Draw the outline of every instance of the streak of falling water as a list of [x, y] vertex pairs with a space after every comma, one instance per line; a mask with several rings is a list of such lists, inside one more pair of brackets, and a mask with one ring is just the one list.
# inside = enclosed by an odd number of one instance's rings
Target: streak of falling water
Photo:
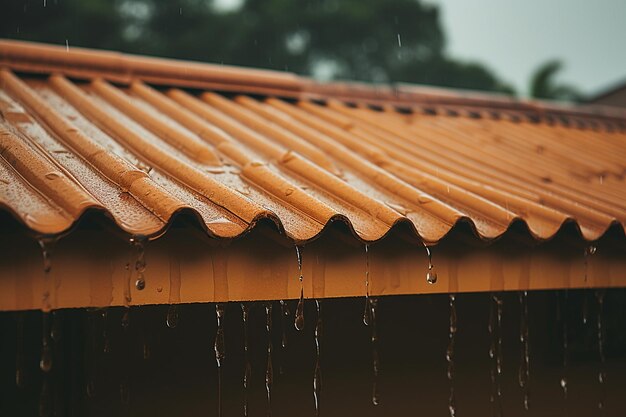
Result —
[[171, 304], [168, 309], [168, 310], [166, 318], [166, 325], [170, 328], [176, 328], [179, 322], [180, 317], [179, 314], [179, 308], [177, 304]]
[[456, 402], [454, 386], [454, 363], [455, 341], [457, 329], [456, 294], [449, 294], [449, 311], [450, 315], [449, 320], [449, 342], [446, 353], [447, 367], [447, 376], [449, 383], [449, 401], [448, 406], [450, 417], [456, 417]]
[[281, 314], [281, 351], [279, 369], [279, 374], [283, 376], [284, 370], [284, 363], [286, 355], [286, 349], [288, 340], [287, 335], [287, 321], [290, 313], [288, 303], [284, 300], [280, 300]]
[[369, 246], [367, 243], [365, 246], [365, 259], [366, 263], [365, 272], [365, 303], [363, 317], [363, 323], [367, 326], [369, 325], [371, 318], [371, 309], [370, 304], [369, 285]]
[[562, 376], [559, 383], [563, 393], [563, 398], [566, 402], [568, 394], [568, 376], [567, 378], [568, 370], [568, 325], [567, 321], [568, 313], [568, 291], [564, 289], [563, 296], [563, 302], [558, 304], [561, 322], [562, 330]]
[[378, 298], [370, 298], [370, 318], [371, 336], [372, 358], [373, 381], [372, 388], [372, 404], [376, 406], [380, 404], [380, 399], [378, 387], [379, 366], [378, 340], [376, 319]]
[[313, 380], [313, 388], [316, 416], [320, 417], [320, 404], [322, 385], [322, 379], [320, 359], [322, 332], [322, 321], [320, 301], [316, 299], [315, 301], [317, 313], [317, 320], [314, 334], [315, 346], [315, 364]]
[[584, 249], [584, 281], [587, 282], [588, 276], [589, 257], [590, 257], [596, 253], [597, 249], [597, 247], [593, 245], [590, 245]]
[[491, 341], [489, 352], [489, 356], [491, 360], [491, 365], [490, 372], [492, 391], [490, 398], [492, 405], [492, 414], [495, 416], [503, 416], [502, 403], [501, 376], [502, 372], [502, 345], [501, 330], [502, 308], [502, 301], [501, 296], [493, 293], [490, 296], [490, 309], [488, 329]]
[[43, 237], [37, 240], [42, 252], [43, 262], [43, 269], [44, 275], [42, 301], [42, 311], [46, 313], [50, 312], [52, 308], [51, 301], [51, 281], [50, 274], [52, 267], [52, 256], [54, 247], [56, 240], [51, 238]]
[[243, 394], [243, 411], [244, 417], [248, 417], [249, 408], [248, 407], [249, 385], [251, 374], [251, 367], [249, 353], [248, 326], [249, 307], [244, 303], [241, 304], [242, 314], [243, 327], [244, 349], [244, 363], [243, 386], [244, 391]]
[[110, 342], [109, 338], [108, 329], [108, 310], [109, 309], [105, 308], [101, 310], [102, 327], [103, 353], [107, 354], [111, 352]]
[[588, 310], [589, 312], [588, 305], [588, 296], [587, 291], [584, 291], [583, 294], [582, 316], [583, 325], [587, 325], [588, 319]]
[[529, 397], [530, 393], [529, 386], [530, 379], [529, 360], [529, 339], [528, 316], [528, 295], [526, 290], [519, 293], [519, 299], [521, 311], [520, 324], [520, 333], [519, 338], [521, 345], [521, 355], [520, 366], [518, 372], [518, 381], [519, 385], [523, 390], [523, 402], [524, 408], [527, 412], [529, 409]]
[[17, 312], [16, 333], [16, 362], [15, 383], [18, 388], [23, 388], [25, 383], [24, 352], [24, 324], [26, 313], [24, 312]]
[[598, 402], [598, 408], [603, 413], [605, 406], [606, 392], [606, 388], [605, 384], [606, 380], [605, 362], [604, 343], [603, 313], [604, 301], [604, 290], [597, 290], [595, 295], [598, 306], [597, 319], [597, 331], [598, 347], [599, 361], [598, 380], [600, 391], [600, 398]]
[[146, 267], [145, 254], [145, 239], [142, 237], [133, 236], [130, 240], [131, 245], [135, 247], [137, 253], [135, 263], [135, 269], [137, 276], [135, 283], [135, 288], [140, 291], [144, 289], [146, 284], [145, 279], [145, 271]]
[[434, 268], [432, 261], [432, 254], [429, 247], [427, 246], [425, 242], [422, 242], [423, 245], [427, 253], [428, 261], [428, 270], [426, 275], [426, 279], [429, 284], [434, 284], [436, 283], [438, 278], [436, 270]]
[[88, 346], [88, 364], [85, 364], [87, 373], [85, 391], [88, 398], [92, 398], [95, 397], [95, 377], [98, 359], [97, 361], [96, 322], [96, 312], [88, 309], [87, 322]]
[[265, 384], [267, 400], [267, 407], [266, 414], [268, 417], [272, 415], [272, 395], [273, 375], [272, 352], [272, 341], [271, 337], [272, 325], [272, 303], [267, 303], [265, 307], [266, 313], [266, 328], [268, 344], [267, 347], [267, 362], [265, 376]]
[[[130, 384], [129, 367], [127, 362], [123, 367], [123, 373], [119, 388], [120, 398], [121, 404], [125, 407], [129, 407], [130, 403]], [[130, 327], [130, 308], [126, 307], [123, 312], [121, 322], [121, 326], [124, 334], [123, 335], [127, 348], [130, 343], [128, 331]]]
[[50, 382], [50, 373], [53, 364], [52, 355], [52, 350], [50, 334], [51, 330], [51, 314], [48, 312], [43, 312], [42, 319], [42, 348], [40, 361], [39, 365], [40, 369], [43, 373], [43, 378], [41, 391], [39, 401], [39, 417], [49, 417], [52, 413], [52, 396]]
[[304, 297], [303, 280], [302, 263], [302, 259], [301, 248], [296, 245], [295, 247], [297, 258], [298, 267], [299, 273], [300, 293], [300, 297], [297, 305], [295, 314], [294, 323], [295, 328], [299, 331], [304, 328]]
[[214, 346], [215, 357], [217, 366], [217, 384], [218, 388], [217, 399], [218, 399], [217, 412], [218, 417], [221, 417], [222, 413], [222, 367], [225, 357], [225, 347], [223, 323], [224, 313], [223, 305], [218, 303], [215, 307], [216, 311], [217, 328], [215, 337]]

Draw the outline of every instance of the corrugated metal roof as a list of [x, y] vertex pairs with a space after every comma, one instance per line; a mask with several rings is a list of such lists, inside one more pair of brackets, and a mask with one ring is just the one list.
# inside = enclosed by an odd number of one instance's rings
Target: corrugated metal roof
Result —
[[[176, 212], [189, 208], [201, 218], [209, 232], [218, 237], [235, 237], [246, 231], [260, 218], [271, 217], [297, 242], [312, 239], [332, 220], [344, 219], [361, 239], [371, 241], [383, 237], [397, 222], [409, 222], [424, 240], [436, 243], [460, 221], [469, 221], [481, 238], [497, 238], [517, 219], [524, 221], [535, 239], [549, 239], [567, 222], [575, 221], [585, 239], [596, 240], [613, 224], [626, 225], [626, 149], [625, 116], [598, 108], [576, 110], [545, 104], [475, 96], [448, 95], [404, 86], [391, 92], [381, 88], [335, 84], [323, 87], [289, 74], [192, 64], [94, 51], [68, 51], [46, 46], [2, 41], [0, 47], [0, 205], [37, 233], [54, 234], [66, 231], [89, 209], [103, 210], [126, 232], [136, 235], [156, 235], [162, 232]], [[181, 87], [202, 87], [202, 92], [191, 92]]]

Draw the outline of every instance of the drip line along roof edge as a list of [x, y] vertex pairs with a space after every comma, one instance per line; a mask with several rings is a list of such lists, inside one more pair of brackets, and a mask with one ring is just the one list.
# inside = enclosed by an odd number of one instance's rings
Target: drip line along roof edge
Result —
[[435, 238], [424, 238], [418, 231], [414, 223], [409, 218], [400, 218], [379, 236], [364, 236], [357, 231], [347, 216], [339, 214], [334, 215], [316, 233], [308, 235], [295, 235], [287, 231], [278, 216], [272, 213], [257, 215], [247, 227], [238, 231], [234, 231], [230, 228], [221, 228], [208, 224], [202, 220], [201, 214], [192, 207], [182, 207], [173, 212], [168, 221], [158, 228], [140, 230], [130, 228], [120, 223], [105, 207], [96, 205], [85, 207], [78, 217], [65, 225], [54, 228], [29, 224], [5, 203], [0, 202], [0, 210], [9, 215], [20, 225], [36, 237], [61, 238], [71, 233], [88, 217], [99, 216], [111, 223], [115, 233], [120, 232], [129, 236], [143, 237], [149, 240], [154, 240], [165, 236], [170, 228], [176, 223], [178, 218], [187, 216], [194, 220], [195, 226], [210, 238], [228, 240], [239, 239], [254, 231], [261, 220], [268, 220], [275, 225], [277, 232], [283, 235], [298, 245], [304, 245], [319, 239], [333, 223], [339, 222], [345, 225], [352, 237], [361, 242], [370, 244], [378, 242], [403, 229], [411, 231], [411, 237], [428, 245], [435, 245], [445, 238], [464, 224], [468, 225], [473, 237], [485, 243], [492, 243], [503, 237], [513, 229], [517, 223], [521, 224], [528, 237], [538, 243], [549, 241], [559, 236], [568, 226], [573, 226], [581, 241], [592, 243], [606, 236], [610, 230], [617, 229], [626, 237], [626, 227], [616, 220], [610, 223], [599, 233], [585, 233], [575, 219], [569, 218], [562, 222], [553, 234], [540, 236], [532, 232], [528, 224], [524, 219], [517, 217], [512, 220], [504, 230], [496, 235], [488, 236], [481, 235], [472, 219], [466, 216], [460, 218], [442, 234]]

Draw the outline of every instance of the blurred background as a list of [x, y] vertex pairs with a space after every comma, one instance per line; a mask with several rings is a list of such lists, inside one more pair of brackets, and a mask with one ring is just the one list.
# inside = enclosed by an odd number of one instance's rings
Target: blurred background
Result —
[[582, 102], [590, 102], [622, 87], [626, 93], [626, 55], [622, 46], [626, 35], [626, 0], [581, 1], [565, 0], [506, 2], [495, 0], [425, 0], [305, 0], [3, 0], [0, 15], [0, 37], [96, 48], [210, 62], [290, 71], [322, 80], [343, 79], [382, 83], [403, 82], [497, 92], [510, 95]]

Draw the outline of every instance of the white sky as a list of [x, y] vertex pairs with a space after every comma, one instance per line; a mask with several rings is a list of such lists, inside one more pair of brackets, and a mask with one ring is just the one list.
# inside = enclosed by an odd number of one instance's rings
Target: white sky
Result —
[[447, 38], [448, 50], [452, 56], [480, 61], [495, 71], [499, 77], [513, 84], [520, 94], [526, 95], [530, 76], [537, 67], [549, 59], [560, 58], [566, 66], [559, 76], [559, 80], [573, 84], [587, 94], [596, 93], [626, 79], [626, 0], [428, 0], [431, 4], [441, 5], [442, 21]]

